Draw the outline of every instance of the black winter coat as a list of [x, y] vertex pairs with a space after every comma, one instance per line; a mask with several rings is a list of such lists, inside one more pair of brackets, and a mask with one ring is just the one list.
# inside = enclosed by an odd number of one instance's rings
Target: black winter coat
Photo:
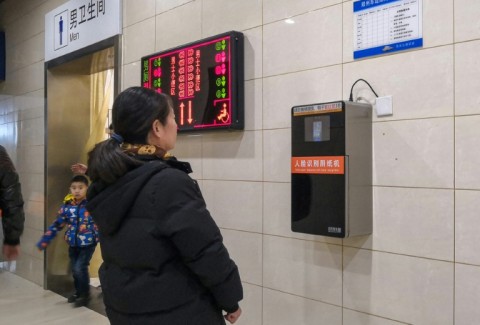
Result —
[[24, 213], [23, 206], [24, 204], [21, 192], [21, 186], [19, 182], [19, 178], [16, 172], [12, 162], [3, 146], [0, 146], [0, 208], [2, 211], [2, 222], [4, 234], [4, 244], [11, 245], [18, 245], [20, 242], [20, 237], [24, 228]]
[[[239, 301], [243, 298], [242, 287], [237, 267], [231, 259], [222, 241], [221, 233], [208, 211], [197, 183], [178, 167], [186, 164], [175, 161], [157, 161], [148, 162], [128, 173], [108, 187], [94, 182], [89, 190], [87, 207], [99, 228], [103, 263], [99, 272], [107, 312], [120, 313], [128, 319], [128, 324], [179, 324], [206, 325], [225, 324], [220, 311], [237, 311]], [[140, 320], [142, 315], [148, 315], [151, 322]]]

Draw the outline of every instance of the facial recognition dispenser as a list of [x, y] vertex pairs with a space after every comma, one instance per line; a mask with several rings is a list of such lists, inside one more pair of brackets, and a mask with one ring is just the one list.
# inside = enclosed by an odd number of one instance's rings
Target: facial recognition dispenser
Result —
[[291, 170], [291, 193], [292, 197], [291, 218], [291, 231], [341, 238], [358, 235], [364, 235], [372, 233], [372, 105], [345, 101], [334, 102], [292, 107], [292, 147]]

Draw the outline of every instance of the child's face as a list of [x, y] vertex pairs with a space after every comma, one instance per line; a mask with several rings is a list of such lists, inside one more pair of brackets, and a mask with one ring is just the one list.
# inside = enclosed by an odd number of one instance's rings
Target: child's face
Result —
[[70, 188], [70, 192], [74, 197], [77, 201], [83, 200], [86, 196], [87, 191], [88, 187], [85, 183], [81, 182], [72, 182]]

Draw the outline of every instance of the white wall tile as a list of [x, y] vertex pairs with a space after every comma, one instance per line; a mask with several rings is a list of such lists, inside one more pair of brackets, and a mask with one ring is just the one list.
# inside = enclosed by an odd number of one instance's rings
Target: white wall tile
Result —
[[341, 305], [342, 297], [342, 261], [342, 247], [337, 245], [333, 245], [310, 241], [300, 240], [288, 238], [264, 235], [263, 243], [264, 247], [263, 260], [263, 281], [264, 287], [281, 291], [331, 304]]
[[[341, 21], [342, 13], [342, 5], [338, 5], [300, 15], [294, 18], [295, 24], [288, 24], [282, 21], [266, 25], [264, 25], [264, 49], [263, 70], [264, 76], [269, 76], [332, 65], [341, 63], [342, 59], [342, 26], [337, 22]], [[303, 34], [306, 37], [298, 37]]]
[[[143, 0], [140, 2], [136, 0], [123, 0], [123, 27], [129, 26], [152, 17], [154, 17], [155, 13], [156, 0]], [[170, 2], [168, 1], [162, 1], [165, 2]]]
[[6, 72], [6, 79], [4, 82], [0, 83], [0, 88], [2, 93], [12, 95], [16, 95], [20, 94], [17, 89], [19, 85], [19, 80], [21, 77], [20, 70], [18, 70], [14, 71]]
[[43, 32], [42, 32], [20, 43], [13, 47], [7, 47], [6, 60], [6, 69], [7, 73], [23, 68], [30, 64], [38, 62], [44, 59], [45, 47], [45, 36]]
[[13, 105], [15, 109], [20, 111], [19, 114], [19, 120], [39, 118], [39, 117], [44, 118], [45, 114], [44, 113], [45, 109], [44, 108], [45, 101], [44, 94], [44, 88], [38, 90], [21, 95], [13, 97]]
[[457, 262], [480, 265], [480, 250], [477, 248], [480, 247], [480, 237], [478, 234], [478, 229], [480, 229], [480, 221], [478, 217], [478, 211], [480, 211], [480, 191], [473, 191], [457, 190], [455, 193], [455, 261]]
[[[425, 50], [414, 51], [350, 63], [344, 65], [344, 88], [343, 92], [344, 98], [348, 98], [353, 83], [360, 78], [364, 79], [370, 83], [379, 96], [393, 95], [393, 115], [389, 117], [381, 117], [380, 120], [423, 118], [427, 117], [448, 116], [453, 116], [454, 93], [453, 74], [453, 46], [444, 46]], [[360, 82], [355, 85], [353, 92], [354, 98], [362, 97], [374, 103], [375, 96], [365, 83]], [[378, 120], [374, 113], [374, 121]]]
[[17, 165], [18, 157], [18, 150], [16, 146], [16, 123], [6, 123], [1, 125], [0, 132], [0, 138], [1, 144], [6, 150], [10, 157], [10, 158], [15, 166]]
[[271, 22], [288, 18], [302, 14], [322, 8], [337, 4], [342, 2], [342, 0], [300, 0], [296, 1], [282, 0], [263, 0], [263, 23], [267, 24]]
[[339, 307], [327, 304], [317, 301], [283, 293], [265, 288], [263, 291], [264, 313], [263, 325], [316, 325], [320, 324], [337, 325], [342, 325], [342, 321], [341, 308]]
[[471, 40], [475, 39], [480, 38], [480, 21], [477, 19], [480, 14], [480, 3], [476, 0], [454, 0], [454, 18], [455, 42], [459, 42]]
[[344, 248], [343, 297], [343, 305], [347, 308], [409, 324], [418, 324], [453, 325], [453, 280], [454, 274], [453, 263], [358, 249]]
[[453, 42], [454, 34], [453, 30], [454, 8], [454, 0], [423, 0], [423, 32], [424, 48], [437, 46], [441, 45], [450, 44]]
[[44, 145], [39, 145], [35, 146], [31, 146], [18, 148], [18, 155], [16, 163], [15, 161], [17, 172], [22, 173], [24, 172], [29, 173], [34, 173], [43, 174], [44, 170], [44, 159], [45, 161], [44, 155], [45, 149]]
[[280, 128], [291, 127], [291, 110], [292, 106], [333, 101], [342, 99], [342, 92], [341, 65], [323, 68], [264, 78], [263, 85], [263, 126], [265, 129]]
[[2, 9], [0, 12], [0, 20], [5, 24], [10, 24], [14, 22], [29, 12], [33, 9], [39, 6], [48, 0], [23, 0], [20, 7], [16, 1], [2, 1]]
[[343, 325], [406, 325], [408, 324], [374, 316], [343, 308]]
[[201, 0], [167, 0], [169, 1], [163, 0], [156, 0], [156, 13], [158, 14], [175, 8], [190, 2], [197, 1], [197, 2], [201, 2]]
[[219, 133], [206, 134], [203, 138], [202, 152], [203, 156], [203, 177], [206, 179], [232, 180], [258, 181], [262, 180], [262, 131], [245, 131], [243, 132]]
[[5, 115], [12, 112], [16, 110], [15, 102], [15, 98], [19, 96], [7, 95], [2, 95], [2, 100], [0, 105], [1, 107], [1, 111], [2, 115]]
[[198, 40], [202, 38], [201, 27], [201, 7], [202, 1], [196, 0], [198, 1], [193, 1], [179, 7], [174, 10], [165, 12], [156, 16], [155, 43], [155, 52], [164, 51], [174, 47], [178, 46]]
[[480, 51], [480, 41], [475, 41], [471, 42], [461, 43], [455, 45], [455, 115], [480, 114], [480, 95], [477, 90], [480, 88], [480, 63], [476, 54]]
[[[24, 204], [25, 218], [25, 227], [28, 227], [34, 230], [37, 230], [43, 233], [44, 229], [44, 202], [25, 200], [24, 198], [25, 206]], [[22, 189], [23, 192], [23, 186]], [[39, 238], [36, 239], [39, 240]]]
[[379, 123], [374, 123], [373, 128], [373, 179], [374, 185], [387, 186], [453, 188], [453, 180], [454, 159], [453, 152], [453, 118], [434, 118], [432, 119], [424, 119]]
[[244, 76], [245, 80], [248, 80], [262, 77], [263, 61], [262, 63], [263, 55], [263, 43], [262, 30], [261, 26], [256, 28], [250, 29], [243, 32], [244, 36], [244, 63], [245, 67]]
[[37, 173], [27, 172], [19, 175], [22, 189], [22, 193], [24, 200], [27, 200], [39, 202], [44, 202], [44, 180], [43, 173]]
[[262, 102], [263, 94], [262, 90], [263, 84], [262, 79], [257, 79], [253, 80], [245, 81], [244, 88], [245, 95], [244, 114], [245, 123], [244, 130], [262, 130], [263, 114], [263, 107]]
[[480, 318], [480, 310], [478, 307], [478, 301], [480, 301], [480, 267], [460, 264], [455, 264], [455, 325], [467, 325], [476, 324]]
[[262, 288], [259, 286], [249, 284], [244, 282], [243, 284], [244, 294], [244, 299], [240, 302], [240, 306], [242, 309], [242, 314], [238, 321], [234, 324], [239, 325], [263, 325], [262, 320], [262, 312], [263, 308], [262, 299]]
[[224, 243], [228, 250], [231, 257], [235, 262], [239, 269], [241, 280], [248, 283], [258, 285], [262, 285], [262, 235], [258, 233], [254, 233], [224, 229], [221, 230], [224, 239]]
[[480, 116], [478, 115], [455, 118], [455, 184], [456, 188], [471, 189], [480, 189], [480, 151], [475, 149], [479, 148], [480, 142], [480, 129], [478, 126], [480, 122]]
[[[126, 64], [139, 61], [143, 56], [151, 54], [155, 51], [155, 18], [151, 18], [127, 27], [123, 29], [124, 37], [123, 44], [122, 44], [124, 53], [123, 58], [123, 64]], [[140, 79], [140, 69], [138, 75]]]
[[43, 287], [44, 281], [44, 261], [43, 256], [39, 259], [26, 254], [20, 254], [20, 257], [17, 261], [15, 274], [21, 277], [29, 280]]
[[263, 195], [263, 233], [273, 235], [288, 237], [292, 237], [293, 232], [292, 232], [290, 227], [291, 223], [291, 183], [276, 183], [264, 182]]
[[43, 230], [35, 230], [25, 226], [24, 232], [21, 238], [21, 252], [17, 260], [15, 273], [18, 275], [38, 284], [43, 285], [43, 252], [41, 252], [36, 248], [35, 244], [43, 234]]
[[5, 26], [5, 32], [6, 42], [10, 46], [14, 46], [31, 38], [44, 31], [45, 27], [45, 14], [51, 10], [47, 10], [46, 5], [40, 5], [36, 10], [28, 12], [28, 11], [23, 12], [22, 16], [18, 17], [19, 18], [13, 21], [9, 25]]
[[373, 233], [366, 241], [364, 237], [353, 237], [344, 240], [345, 245], [375, 249], [374, 250], [442, 260], [453, 261], [454, 253], [454, 195], [453, 190], [406, 188], [382, 187], [374, 187], [374, 208]]
[[21, 146], [44, 145], [45, 124], [43, 116], [39, 118], [31, 119], [26, 119], [20, 122], [20, 127], [18, 141], [18, 145]]
[[[40, 251], [36, 246], [36, 244], [44, 233], [43, 228], [42, 230], [38, 230], [27, 227], [25, 227], [21, 239], [21, 254], [24, 254], [35, 257], [37, 259], [43, 259], [43, 251]], [[63, 240], [62, 236], [59, 233], [59, 240]]]
[[65, 0], [38, 0], [40, 1], [32, 0], [26, 0], [26, 2], [30, 2], [32, 7], [35, 6], [36, 6], [40, 3], [45, 3], [46, 8], [46, 12], [48, 12], [62, 5], [67, 1]]
[[293, 233], [290, 228], [291, 220], [290, 218], [291, 214], [291, 187], [290, 183], [271, 183], [265, 182], [263, 190], [263, 233], [266, 234], [288, 237], [292, 237]]
[[122, 75], [123, 77], [121, 81], [122, 83], [122, 90], [126, 89], [133, 86], [140, 86], [141, 82], [140, 65], [140, 61], [136, 61], [129, 64], [124, 65], [122, 68]]
[[264, 162], [263, 166], [264, 180], [274, 182], [290, 182], [291, 178], [290, 161], [291, 163], [291, 133], [290, 129], [279, 129], [275, 130], [267, 130], [263, 132], [264, 140]]
[[262, 198], [263, 186], [261, 182], [216, 181], [204, 180], [202, 186], [204, 197], [207, 203], [207, 207], [219, 226], [225, 228], [262, 233]]
[[[21, 95], [39, 90], [44, 88], [44, 61], [40, 61], [35, 63], [28, 65], [12, 73], [12, 82], [11, 84], [12, 88], [11, 93], [17, 95]], [[25, 78], [26, 75], [29, 78]]]
[[203, 1], [202, 10], [202, 33], [204, 37], [206, 37], [232, 30], [241, 31], [262, 25], [262, 0], [244, 0], [240, 1], [220, 0], [209, 0], [207, 1]]

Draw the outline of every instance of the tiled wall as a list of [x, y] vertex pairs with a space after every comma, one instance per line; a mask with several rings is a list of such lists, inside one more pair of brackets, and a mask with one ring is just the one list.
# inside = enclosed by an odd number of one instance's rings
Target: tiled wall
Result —
[[[480, 60], [480, 3], [476, 0], [423, 0], [423, 25], [424, 47], [417, 50], [353, 62], [353, 23], [352, 0], [124, 0], [124, 23], [122, 88], [139, 84], [139, 57], [229, 30], [242, 31], [245, 35], [246, 128], [244, 132], [207, 134], [199, 136], [179, 136], [175, 155], [192, 163], [195, 177], [199, 180], [210, 211], [221, 228], [227, 245], [240, 268], [245, 287], [244, 313], [239, 325], [396, 325], [400, 324], [451, 325], [480, 324], [480, 218], [480, 127]], [[373, 235], [342, 240], [290, 232], [290, 109], [293, 105], [347, 99], [352, 83], [359, 78], [367, 79], [380, 95], [393, 95], [394, 116], [373, 119], [374, 229]], [[0, 141], [5, 144], [19, 165], [26, 196], [28, 219], [19, 274], [41, 284], [42, 258], [31, 247], [43, 226], [43, 22], [43, 14], [65, 2], [29, 0], [17, 7], [14, 0], [6, 0], [2, 5], [2, 23], [7, 33], [8, 81], [0, 84]], [[357, 84], [354, 95], [373, 100], [374, 96], [364, 84]], [[296, 24], [285, 24], [286, 17], [291, 17]]]
[[44, 230], [44, 52], [44, 14], [61, 4], [63, 1], [27, 0], [19, 2], [10, 0], [2, 2], [0, 6], [0, 28], [5, 31], [6, 39], [6, 81], [0, 82], [0, 144], [6, 147], [20, 175], [23, 196], [25, 201], [25, 211], [26, 217], [24, 234], [21, 239], [21, 254], [16, 263], [16, 273], [38, 284], [43, 284], [43, 254], [38, 251], [34, 245]]

